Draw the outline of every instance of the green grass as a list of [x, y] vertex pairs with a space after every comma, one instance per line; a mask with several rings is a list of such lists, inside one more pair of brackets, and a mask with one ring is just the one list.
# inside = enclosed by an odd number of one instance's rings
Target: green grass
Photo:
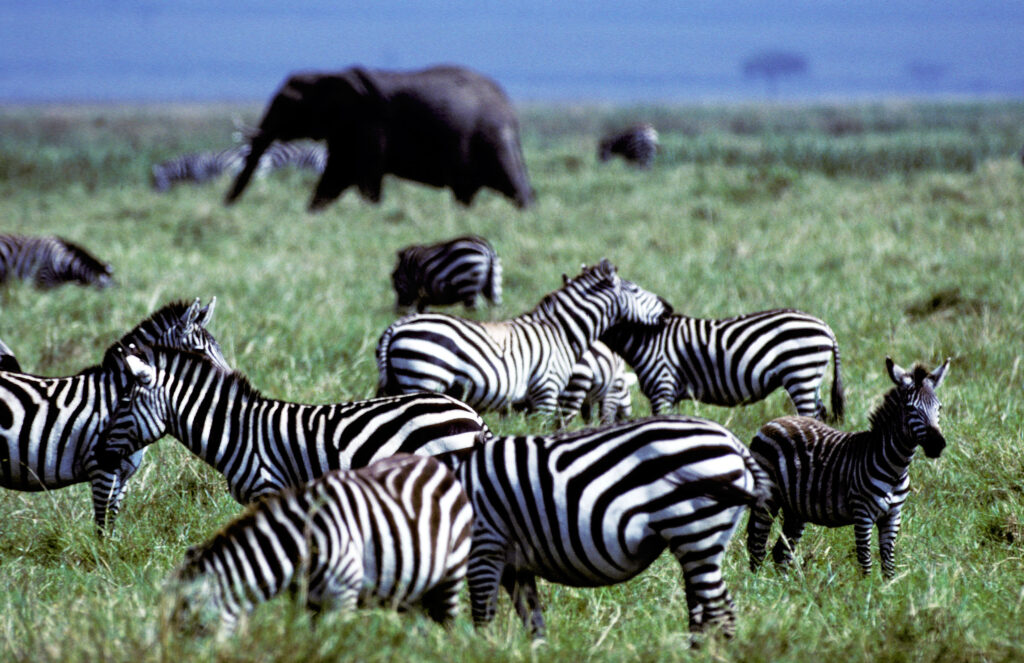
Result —
[[[1024, 171], [1015, 154], [1024, 142], [1024, 104], [996, 103], [819, 107], [527, 107], [522, 114], [526, 160], [539, 197], [537, 207], [522, 213], [495, 194], [484, 191], [470, 210], [459, 207], [447, 192], [389, 179], [380, 206], [365, 205], [352, 191], [321, 215], [304, 213], [314, 180], [304, 173], [281, 173], [254, 183], [234, 208], [220, 205], [228, 181], [156, 195], [148, 189], [148, 166], [184, 151], [227, 146], [235, 119], [255, 123], [259, 107], [37, 107], [0, 109], [0, 212], [5, 232], [63, 234], [113, 263], [119, 286], [106, 292], [67, 287], [42, 294], [18, 282], [0, 288], [0, 334], [28, 370], [47, 375], [67, 375], [98, 361], [105, 347], [157, 307], [173, 299], [219, 297], [212, 328], [230, 361], [267, 395], [304, 402], [330, 402], [370, 397], [377, 387], [373, 351], [378, 335], [394, 317], [389, 276], [398, 247], [473, 232], [489, 237], [505, 264], [505, 306], [472, 314], [480, 318], [506, 318], [530, 308], [583, 264], [608, 256], [625, 276], [664, 296], [682, 313], [716, 317], [780, 306], [797, 307], [829, 321], [840, 341], [848, 400], [846, 429], [860, 429], [888, 384], [883, 357], [905, 364], [954, 357], [941, 395], [948, 448], [940, 460], [917, 459], [897, 553], [897, 579], [861, 578], [854, 559], [852, 530], [809, 527], [792, 574], [747, 571], [742, 532], [734, 539], [724, 571], [738, 607], [738, 637], [689, 650], [681, 575], [667, 557], [630, 583], [593, 591], [542, 585], [550, 633], [546, 644], [533, 648], [503, 602], [495, 625], [477, 634], [465, 616], [447, 633], [418, 616], [375, 611], [327, 616], [314, 630], [306, 614], [282, 599], [259, 608], [244, 634], [220, 643], [178, 636], [161, 627], [162, 582], [190, 545], [200, 542], [240, 511], [217, 475], [170, 438], [156, 445], [133, 483], [113, 538], [95, 539], [87, 486], [40, 494], [0, 492], [0, 659], [16, 661], [137, 660], [311, 661], [330, 660], [532, 661], [537, 660], [1020, 660], [1024, 654], [1019, 632], [1024, 619], [1024, 407], [1022, 397]], [[647, 118], [659, 128], [665, 149], [649, 173], [595, 161], [596, 141], [603, 130]], [[791, 410], [783, 393], [738, 410], [683, 403], [677, 410], [719, 420], [747, 440], [763, 422]], [[550, 423], [536, 417], [485, 417], [498, 432], [547, 431]], [[649, 413], [646, 401], [635, 393], [637, 415]]]

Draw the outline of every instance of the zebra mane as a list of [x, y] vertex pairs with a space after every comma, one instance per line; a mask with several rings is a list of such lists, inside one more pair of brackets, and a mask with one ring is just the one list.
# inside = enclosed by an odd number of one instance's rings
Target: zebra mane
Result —
[[571, 279], [566, 279], [564, 285], [560, 288], [545, 295], [541, 300], [527, 315], [533, 315], [540, 312], [547, 311], [559, 300], [562, 293], [573, 288], [574, 285], [584, 281], [598, 283], [614, 275], [616, 270], [606, 258], [599, 263], [591, 266], [584, 265], [582, 272]]
[[55, 237], [64, 245], [66, 249], [75, 254], [76, 258], [89, 269], [98, 273], [104, 273], [111, 267], [97, 258], [81, 246], [61, 236]]
[[155, 361], [165, 370], [175, 357], [205, 365], [211, 370], [219, 373], [222, 377], [222, 382], [231, 382], [237, 385], [238, 392], [241, 396], [249, 398], [264, 398], [261, 392], [252, 385], [248, 377], [240, 371], [234, 370], [228, 372], [222, 370], [206, 356], [194, 351], [160, 345], [156, 345], [153, 348]]
[[[895, 385], [884, 394], [882, 403], [869, 414], [870, 427], [872, 431], [885, 427], [896, 418], [897, 414], [903, 406], [899, 393], [900, 387]], [[928, 368], [918, 362], [907, 372], [912, 378], [915, 386], [920, 386], [929, 374]]]
[[150, 337], [157, 338], [180, 321], [189, 307], [189, 303], [179, 300], [168, 304], [153, 313], [134, 327], [106, 350], [102, 362], [104, 368], [115, 367], [133, 342], [138, 339]]

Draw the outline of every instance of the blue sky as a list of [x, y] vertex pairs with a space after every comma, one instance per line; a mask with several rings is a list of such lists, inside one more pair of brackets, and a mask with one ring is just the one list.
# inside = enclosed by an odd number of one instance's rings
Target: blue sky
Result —
[[[614, 2], [610, 0], [560, 1], [378, 0], [287, 2], [223, 0], [78, 0], [0, 1], [0, 103], [27, 101], [126, 101], [265, 100], [290, 71], [301, 69], [339, 69], [354, 63], [393, 68], [413, 68], [439, 62], [461, 63], [494, 76], [516, 100], [656, 101], [757, 98], [765, 96], [765, 82], [743, 78], [740, 67], [747, 57], [765, 50], [788, 50], [804, 55], [809, 63], [807, 74], [779, 83], [780, 95], [798, 98], [886, 97], [919, 94], [1024, 96], [1024, 1], [971, 1], [791, 0]], [[940, 74], [931, 80], [914, 77], [914, 66], [925, 64]]]

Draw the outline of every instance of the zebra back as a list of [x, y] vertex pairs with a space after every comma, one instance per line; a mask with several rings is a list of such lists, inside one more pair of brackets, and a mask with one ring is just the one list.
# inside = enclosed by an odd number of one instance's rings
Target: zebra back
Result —
[[257, 604], [290, 588], [303, 587], [310, 607], [355, 608], [357, 604], [384, 604], [398, 609], [421, 605], [435, 621], [448, 622], [454, 615], [469, 553], [472, 512], [466, 495], [452, 473], [432, 458], [403, 455], [385, 459], [357, 471], [333, 471], [314, 481], [258, 501], [199, 548], [190, 548], [182, 565], [172, 575], [170, 585], [177, 598], [171, 620], [177, 626], [201, 625], [211, 613], [219, 615], [222, 625], [231, 627]]
[[471, 407], [444, 395], [412, 394], [336, 404], [310, 405], [264, 398], [242, 374], [220, 371], [204, 357], [174, 349], [156, 348], [149, 357], [127, 357], [135, 383], [128, 398], [122, 399], [100, 436], [102, 466], [109, 468], [168, 433], [175, 437], [225, 476], [232, 494], [241, 504], [318, 477], [330, 470], [360, 467], [396, 453], [434, 454], [472, 446], [479, 433], [490, 434], [484, 422]]

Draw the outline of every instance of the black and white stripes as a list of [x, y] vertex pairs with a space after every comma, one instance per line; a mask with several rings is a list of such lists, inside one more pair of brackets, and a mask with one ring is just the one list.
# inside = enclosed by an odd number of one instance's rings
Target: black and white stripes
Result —
[[311, 609], [353, 609], [359, 605], [383, 605], [398, 609], [420, 606], [436, 621], [448, 624], [457, 611], [457, 599], [465, 573], [470, 544], [472, 512], [464, 491], [449, 470], [432, 458], [404, 455], [384, 459], [360, 470], [332, 472], [301, 487], [262, 499], [200, 547], [192, 548], [172, 578], [171, 587], [176, 599], [170, 621], [181, 629], [207, 629], [209, 617], [218, 617], [221, 628], [230, 629], [255, 606], [285, 591], [301, 589]]
[[550, 414], [557, 411], [559, 395], [568, 383], [574, 365], [606, 329], [620, 320], [652, 325], [671, 310], [659, 297], [620, 277], [607, 259], [570, 280], [560, 289], [547, 295], [534, 310], [505, 322], [483, 323], [440, 314], [415, 314], [401, 319], [386, 328], [377, 345], [379, 393], [390, 394], [429, 391], [450, 394], [481, 411], [518, 406]]
[[[241, 144], [217, 151], [204, 151], [185, 154], [153, 165], [151, 171], [151, 187], [158, 192], [166, 192], [174, 185], [185, 182], [197, 184], [212, 180], [224, 173], [237, 174], [244, 165], [250, 150], [249, 144]], [[321, 145], [303, 142], [291, 143], [273, 142], [260, 158], [255, 172], [261, 174], [288, 166], [322, 172], [326, 164], [326, 149]]]
[[502, 303], [502, 271], [501, 262], [492, 246], [484, 238], [474, 235], [468, 235], [429, 245], [411, 245], [397, 251], [397, 263], [391, 277], [396, 296], [396, 309], [407, 309], [413, 306], [421, 313], [428, 305], [444, 305], [462, 303], [468, 308], [475, 308], [477, 298], [481, 295], [495, 305]]
[[126, 361], [135, 381], [128, 395], [118, 405], [99, 441], [104, 467], [111, 467], [168, 433], [225, 476], [231, 494], [242, 504], [316, 478], [330, 470], [360, 467], [397, 453], [434, 454], [471, 447], [477, 435], [489, 431], [477, 413], [460, 401], [438, 394], [414, 394], [327, 405], [308, 405], [265, 398], [240, 374], [221, 371], [200, 355], [160, 347], [149, 357], [127, 357]]
[[559, 435], [493, 438], [472, 452], [458, 473], [472, 503], [475, 515], [468, 577], [474, 622], [487, 623], [494, 615], [499, 581], [510, 591], [523, 622], [537, 634], [545, 627], [536, 595], [535, 576], [573, 586], [603, 586], [628, 580], [647, 568], [667, 547], [683, 568], [691, 630], [698, 631], [709, 625], [719, 625], [727, 636], [734, 632], [733, 604], [721, 576], [721, 560], [745, 505], [767, 498], [766, 478], [744, 445], [731, 433], [713, 421], [681, 416], [661, 416], [614, 426]]
[[48, 289], [67, 283], [104, 288], [113, 283], [111, 266], [99, 260], [82, 247], [59, 236], [29, 236], [0, 234], [0, 285], [14, 278], [33, 282], [39, 289]]
[[653, 327], [625, 323], [617, 325], [603, 334], [601, 340], [623, 357], [636, 373], [641, 390], [650, 401], [652, 411], [657, 415], [684, 398], [714, 405], [733, 406], [760, 400], [780, 387], [787, 391], [798, 414], [823, 418], [826, 410], [820, 398], [821, 385], [830, 357], [833, 361], [833, 378], [831, 400], [833, 417], [842, 418], [844, 405], [839, 348], [834, 333], [826, 323], [805, 313], [790, 309], [775, 309], [722, 319], [702, 319], [672, 314]]
[[901, 509], [909, 493], [909, 466], [918, 445], [930, 459], [938, 457], [946, 444], [938, 426], [940, 404], [935, 392], [946, 376], [949, 360], [930, 373], [919, 364], [907, 372], [886, 357], [886, 369], [895, 386], [885, 396], [882, 404], [870, 415], [871, 430], [854, 433], [838, 431], [807, 417], [783, 417], [765, 424], [751, 442], [751, 451], [773, 480], [772, 496], [766, 507], [753, 510], [748, 525], [748, 545], [751, 567], [756, 569], [763, 560], [772, 520], [780, 510], [783, 516], [782, 533], [772, 552], [776, 562], [784, 565], [792, 559], [792, 549], [802, 535], [805, 522], [833, 527], [854, 525], [858, 561], [864, 574], [871, 570], [870, 540], [872, 527], [878, 526], [882, 573], [887, 577], [894, 575], [894, 544], [901, 522]]

